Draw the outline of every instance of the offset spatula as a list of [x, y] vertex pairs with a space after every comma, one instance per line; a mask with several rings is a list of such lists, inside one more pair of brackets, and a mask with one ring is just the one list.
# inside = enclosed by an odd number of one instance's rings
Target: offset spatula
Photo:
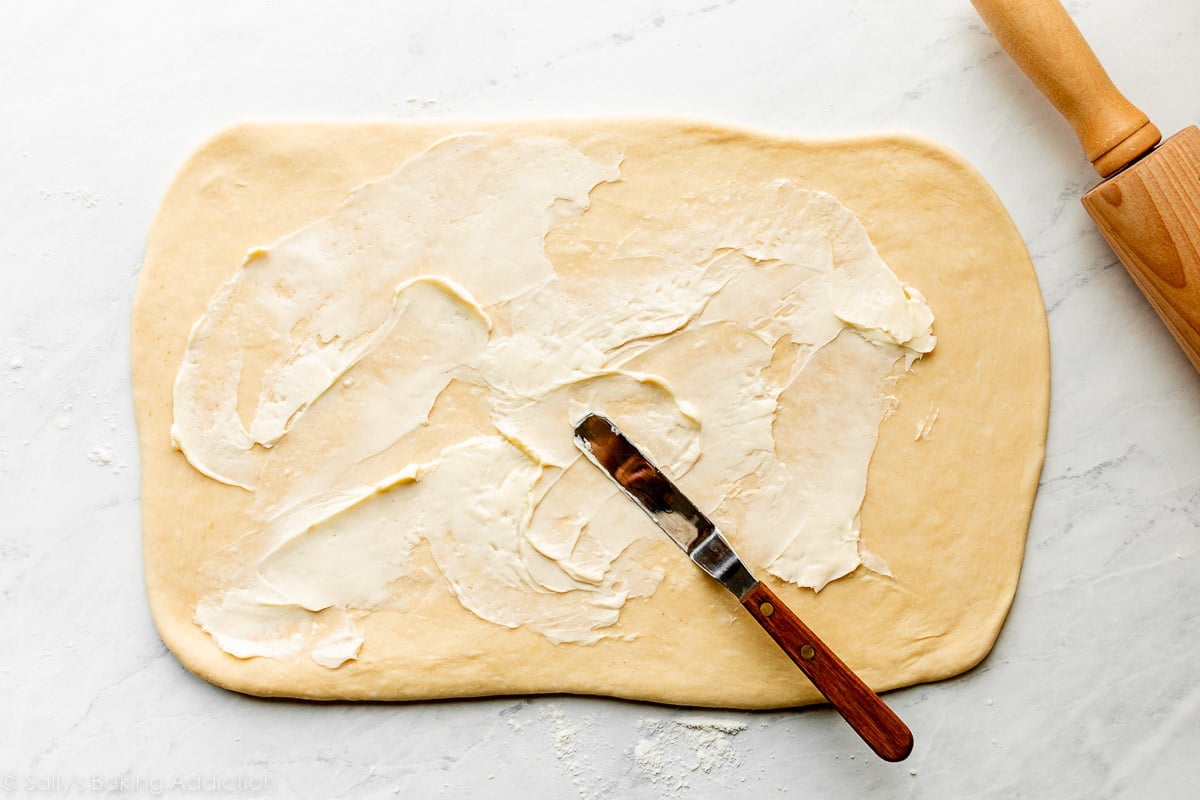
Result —
[[605, 417], [592, 414], [584, 418], [575, 428], [575, 441], [586, 457], [608, 474], [699, 567], [730, 590], [733, 594], [878, 756], [888, 761], [901, 761], [911, 753], [914, 737], [901, 719], [810, 630], [769, 588], [753, 577], [720, 533], [717, 527]]

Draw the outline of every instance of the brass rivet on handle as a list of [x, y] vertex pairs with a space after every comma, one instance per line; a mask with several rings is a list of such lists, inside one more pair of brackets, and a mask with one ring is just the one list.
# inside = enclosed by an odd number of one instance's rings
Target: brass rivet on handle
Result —
[[763, 602], [759, 608], [761, 614], [765, 617], [769, 617], [773, 615], [774, 611], [773, 605], [769, 602]]
[[815, 649], [810, 645], [803, 645], [800, 651], [801, 658], [805, 660], [812, 660], [815, 656]]

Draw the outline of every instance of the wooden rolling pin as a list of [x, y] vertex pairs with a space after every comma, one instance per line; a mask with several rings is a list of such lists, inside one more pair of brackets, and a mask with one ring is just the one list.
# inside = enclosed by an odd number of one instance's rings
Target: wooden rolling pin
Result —
[[1011, 57], [1072, 126], [1088, 158], [1104, 181], [1084, 195], [1081, 201], [1101, 232], [1196, 368], [1200, 371], [1200, 129], [1191, 125], [1159, 145], [1160, 131], [1118, 91], [1058, 0], [971, 0], [982, 18]]

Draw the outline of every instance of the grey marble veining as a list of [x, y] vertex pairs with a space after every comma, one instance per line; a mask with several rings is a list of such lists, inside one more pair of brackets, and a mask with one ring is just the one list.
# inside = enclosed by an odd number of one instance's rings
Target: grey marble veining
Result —
[[[15, 3], [0, 11], [0, 249], [5, 289], [0, 295], [0, 716], [0, 796], [151, 796], [172, 789], [209, 796], [636, 798], [725, 796], [856, 798], [1192, 797], [1200, 772], [1200, 382], [1081, 209], [1077, 197], [1096, 182], [1067, 127], [1006, 59], [966, 2], [826, 3], [737, 0], [590, 3], [240, 3]], [[189, 675], [161, 645], [146, 607], [141, 573], [138, 468], [128, 375], [129, 310], [149, 222], [174, 169], [197, 143], [224, 125], [247, 118], [485, 118], [584, 115], [678, 114], [816, 138], [904, 130], [942, 141], [968, 158], [994, 186], [1027, 242], [1045, 295], [1052, 339], [1053, 385], [1048, 453], [1017, 599], [994, 652], [978, 668], [954, 680], [894, 692], [887, 697], [917, 733], [916, 751], [902, 766], [879, 763], [829, 709], [751, 714], [685, 710], [589, 698], [510, 698], [396, 706], [261, 701], [224, 692]], [[1126, 3], [1067, 3], [1119, 85], [1168, 133], [1200, 119], [1200, 6], [1191, 0]]]

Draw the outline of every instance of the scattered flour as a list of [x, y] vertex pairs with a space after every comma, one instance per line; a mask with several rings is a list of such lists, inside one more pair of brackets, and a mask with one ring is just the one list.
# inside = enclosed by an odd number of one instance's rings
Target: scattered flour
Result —
[[10, 361], [9, 365], [11, 370], [18, 370], [23, 368], [24, 364], [23, 359], [19, 356], [13, 356]]
[[99, 466], [107, 466], [111, 465], [114, 459], [114, 451], [109, 447], [97, 444], [92, 449], [87, 458], [91, 462]]
[[96, 193], [89, 188], [84, 186], [68, 188], [62, 191], [62, 195], [69, 200], [86, 208], [93, 208], [99, 203], [102, 198]]
[[581, 800], [590, 800], [608, 795], [600, 785], [602, 778], [597, 775], [585, 748], [585, 755], [580, 756], [580, 726], [568, 719], [560, 703], [549, 703], [539, 709], [539, 718], [548, 725], [553, 739], [555, 755], [561, 769], [571, 780], [576, 789]]
[[637, 726], [648, 735], [638, 741], [634, 751], [635, 760], [642, 774], [656, 786], [664, 797], [682, 797], [691, 787], [689, 777], [696, 773], [711, 774], [722, 769], [739, 767], [743, 758], [733, 746], [733, 737], [748, 729], [745, 724], [729, 720], [690, 717], [681, 719], [642, 719]]
[[567, 720], [561, 705], [552, 703], [539, 710], [539, 715], [550, 727], [554, 740], [555, 755], [561, 761], [573, 760], [578, 750], [578, 728]]
[[118, 475], [127, 465], [123, 462], [116, 461], [116, 454], [113, 448], [107, 445], [99, 444], [95, 444], [87, 456], [87, 460], [91, 463], [99, 467], [109, 467], [114, 475]]

